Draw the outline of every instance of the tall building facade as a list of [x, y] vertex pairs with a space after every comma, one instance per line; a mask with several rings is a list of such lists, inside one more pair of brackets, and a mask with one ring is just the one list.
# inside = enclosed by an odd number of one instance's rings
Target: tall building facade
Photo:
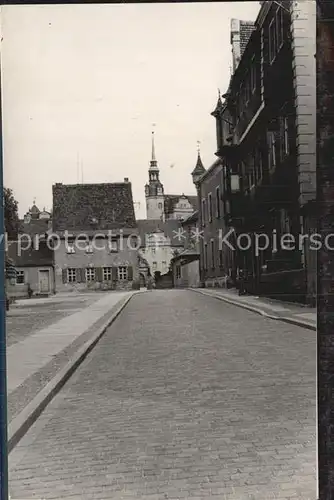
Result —
[[[203, 242], [201, 264], [205, 282], [221, 266], [221, 273], [235, 277], [236, 284], [241, 270], [246, 292], [290, 300], [314, 303], [316, 292], [316, 253], [307, 242], [316, 226], [315, 198], [316, 132], [315, 125], [316, 113], [315, 32], [316, 4], [312, 1], [281, 2], [267, 1], [262, 3], [258, 17], [252, 30], [250, 25], [232, 20], [231, 27], [232, 34], [231, 38], [234, 69], [227, 92], [219, 100], [213, 115], [216, 119], [217, 147], [216, 154], [221, 161], [220, 183], [222, 190], [222, 207], [223, 219], [234, 240], [230, 241], [236, 248], [232, 260], [216, 253], [212, 235], [207, 235], [208, 240]], [[200, 204], [202, 227], [212, 210], [207, 211], [208, 194], [206, 187], [208, 174], [204, 174], [197, 182], [202, 199]], [[242, 32], [248, 31], [248, 42], [241, 45]], [[226, 245], [224, 249], [227, 254], [230, 250]], [[259, 235], [263, 235], [259, 244]]]

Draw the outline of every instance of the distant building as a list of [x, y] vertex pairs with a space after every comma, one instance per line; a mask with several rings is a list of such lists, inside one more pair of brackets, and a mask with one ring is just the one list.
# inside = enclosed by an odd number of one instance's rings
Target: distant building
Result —
[[55, 282], [54, 255], [52, 245], [52, 240], [48, 240], [51, 231], [46, 220], [32, 219], [30, 223], [22, 223], [20, 228], [18, 241], [8, 242], [8, 257], [13, 263], [17, 272], [16, 277], [16, 282], [7, 284], [7, 293], [9, 297], [19, 298], [28, 296], [29, 287], [35, 296], [48, 295], [55, 293]]
[[160, 174], [155, 152], [154, 134], [152, 131], [152, 154], [148, 173], [149, 175], [149, 181], [145, 186], [146, 210], [148, 220], [159, 220], [164, 221], [172, 219], [176, 219], [180, 220], [187, 217], [197, 209], [197, 196], [195, 195], [176, 194], [170, 195], [165, 194], [163, 185], [160, 180]]
[[194, 182], [197, 187], [200, 206], [200, 214], [198, 225], [201, 232], [201, 260], [200, 264], [202, 281], [205, 286], [210, 286], [225, 287], [227, 278], [231, 273], [232, 264], [230, 260], [233, 256], [222, 242], [223, 237], [226, 233], [226, 223], [224, 217], [225, 214], [223, 200], [223, 163], [219, 158], [205, 171], [200, 176], [200, 181], [197, 173], [193, 174], [193, 178]]
[[185, 236], [183, 249], [179, 250], [174, 256], [171, 262], [173, 281], [174, 288], [197, 288], [201, 286], [200, 265], [200, 250], [201, 230], [199, 224], [199, 215], [198, 211], [196, 211], [182, 222], [182, 227]]
[[149, 271], [152, 277], [157, 271], [162, 275], [169, 273], [171, 259], [174, 255], [175, 251], [183, 248], [184, 239], [181, 233], [180, 221], [171, 219], [164, 222], [160, 220], [138, 220], [137, 222], [141, 245], [140, 250], [140, 255], [144, 258], [148, 265]]
[[137, 247], [137, 232], [132, 193], [131, 183], [126, 178], [123, 182], [118, 183], [65, 185], [60, 183], [53, 185], [53, 224], [56, 279], [56, 291], [62, 290], [106, 289], [130, 289], [134, 280], [139, 278], [139, 263]]
[[24, 217], [24, 221], [25, 223], [29, 223], [30, 221], [41, 220], [51, 220], [51, 212], [46, 211], [45, 207], [41, 212], [39, 209], [36, 205], [35, 200], [34, 201], [32, 207], [28, 209], [28, 210]]

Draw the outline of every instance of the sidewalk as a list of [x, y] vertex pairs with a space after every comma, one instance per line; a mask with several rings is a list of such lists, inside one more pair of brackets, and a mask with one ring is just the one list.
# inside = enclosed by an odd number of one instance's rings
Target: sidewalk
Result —
[[222, 289], [191, 289], [195, 292], [214, 297], [225, 302], [241, 307], [275, 320], [278, 320], [313, 330], [316, 330], [317, 326], [317, 316], [316, 309], [300, 305], [273, 300], [262, 297], [250, 296], [239, 296], [237, 290], [233, 289], [228, 290]]
[[103, 294], [98, 300], [84, 309], [69, 315], [9, 346], [7, 350], [7, 380], [8, 402], [8, 438], [10, 451], [69, 377], [132, 297], [136, 292], [112, 292]]

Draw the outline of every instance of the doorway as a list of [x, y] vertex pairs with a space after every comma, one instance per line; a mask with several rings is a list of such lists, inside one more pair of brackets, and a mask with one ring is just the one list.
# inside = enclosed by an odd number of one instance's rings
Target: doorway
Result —
[[40, 293], [49, 293], [50, 291], [50, 271], [48, 270], [39, 270], [39, 289]]

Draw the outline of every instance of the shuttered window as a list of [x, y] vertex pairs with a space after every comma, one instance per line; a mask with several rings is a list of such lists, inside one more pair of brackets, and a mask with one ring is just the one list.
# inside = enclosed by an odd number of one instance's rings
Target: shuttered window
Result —
[[67, 281], [70, 283], [75, 283], [77, 280], [77, 276], [76, 269], [74, 268], [68, 268], [67, 271]]
[[112, 268], [110, 267], [104, 267], [103, 270], [103, 281], [111, 281], [112, 277]]
[[95, 281], [95, 268], [86, 268], [86, 281], [89, 282]]
[[125, 266], [119, 266], [118, 269], [118, 276], [119, 280], [126, 280], [128, 276], [128, 268]]

